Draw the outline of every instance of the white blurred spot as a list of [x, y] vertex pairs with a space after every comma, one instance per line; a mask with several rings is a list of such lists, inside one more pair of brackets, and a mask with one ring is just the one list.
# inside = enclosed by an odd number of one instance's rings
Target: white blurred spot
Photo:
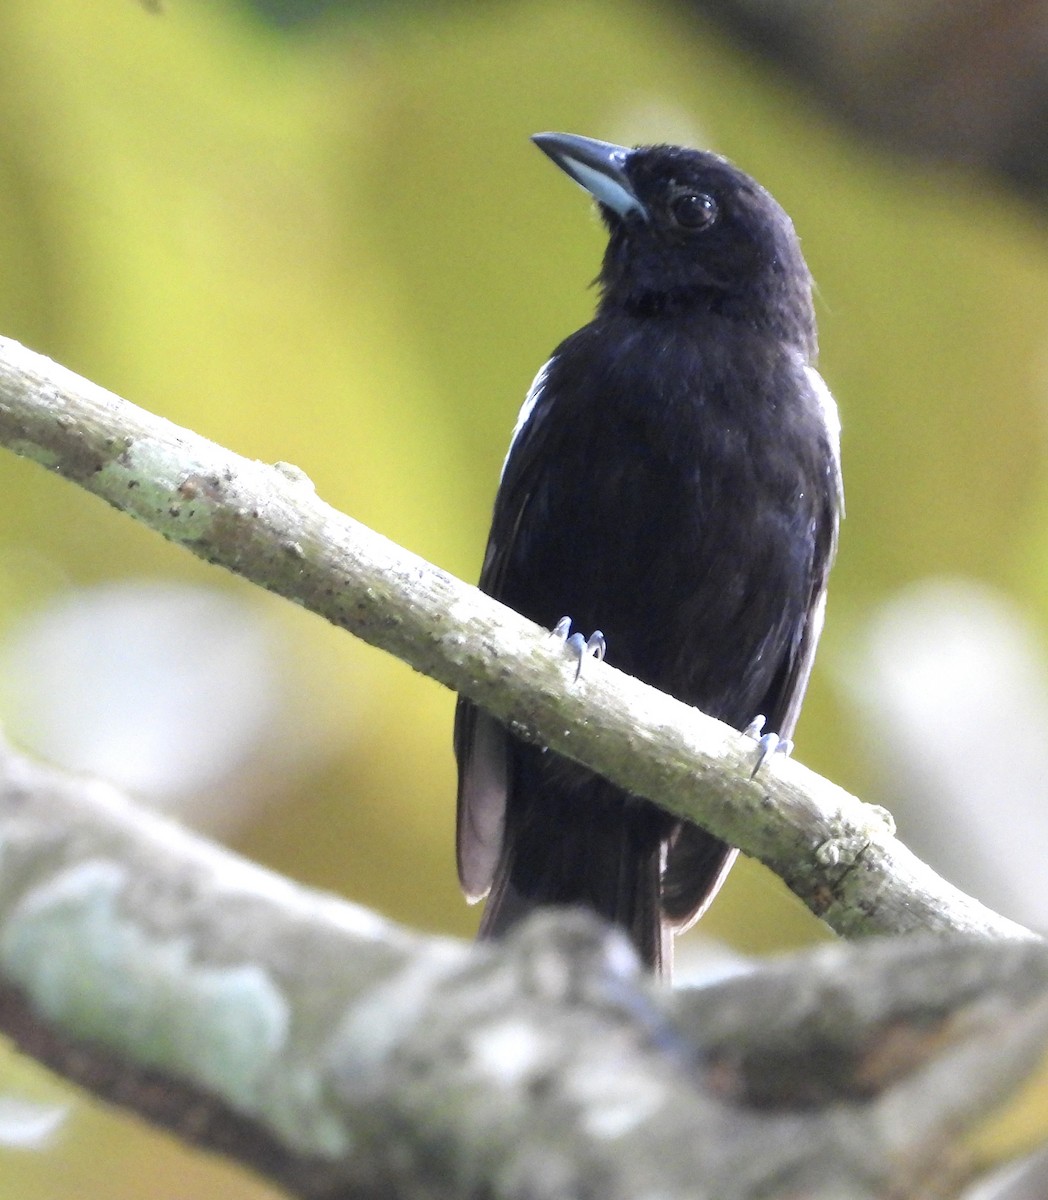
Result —
[[512, 1018], [487, 1026], [473, 1035], [470, 1044], [474, 1063], [484, 1077], [492, 1080], [499, 1086], [509, 1088], [517, 1085], [527, 1078], [548, 1055], [548, 1048], [534, 1024], [518, 1018]]
[[940, 873], [987, 904], [1026, 924], [1048, 927], [1048, 894], [1042, 865], [1048, 856], [1048, 805], [1044, 800], [1048, 769], [1048, 660], [1041, 635], [1009, 597], [973, 580], [945, 579], [922, 582], [898, 594], [874, 616], [849, 662], [844, 681], [861, 710], [871, 755], [888, 784], [881, 797], [899, 820], [902, 839]]
[[259, 752], [281, 709], [279, 674], [270, 626], [254, 607], [223, 592], [168, 582], [123, 582], [64, 592], [13, 629], [0, 649], [3, 723], [14, 741], [41, 757], [72, 770], [98, 776], [152, 800], [171, 805], [210, 786]]
[[565, 1091], [580, 1107], [584, 1128], [592, 1137], [607, 1141], [623, 1137], [645, 1121], [651, 1120], [666, 1103], [667, 1093], [661, 1081], [641, 1072], [634, 1073], [624, 1069], [617, 1055], [612, 1053], [606, 1062], [588, 1064], [584, 1071], [572, 1071], [565, 1081]]
[[44, 1105], [7, 1095], [0, 1095], [0, 1147], [17, 1149], [36, 1150], [44, 1148], [51, 1143], [68, 1116], [68, 1107], [64, 1105]]

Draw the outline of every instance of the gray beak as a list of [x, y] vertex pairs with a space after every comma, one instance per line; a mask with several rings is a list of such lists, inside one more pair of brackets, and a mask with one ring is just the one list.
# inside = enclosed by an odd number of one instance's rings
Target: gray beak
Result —
[[638, 213], [645, 220], [649, 219], [648, 210], [638, 198], [626, 174], [625, 165], [632, 152], [629, 148], [572, 134], [546, 132], [533, 135], [532, 140], [559, 167], [603, 205], [624, 218], [631, 213]]

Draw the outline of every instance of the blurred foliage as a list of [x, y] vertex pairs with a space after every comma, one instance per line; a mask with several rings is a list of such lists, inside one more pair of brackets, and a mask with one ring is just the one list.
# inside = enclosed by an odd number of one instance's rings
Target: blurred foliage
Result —
[[[583, 198], [528, 145], [531, 131], [561, 128], [619, 141], [686, 140], [722, 150], [767, 184], [794, 216], [819, 285], [824, 371], [843, 406], [848, 509], [825, 642], [799, 738], [802, 759], [873, 799], [875, 738], [855, 730], [834, 686], [834, 665], [874, 604], [909, 580], [936, 573], [968, 574], [1007, 587], [1044, 628], [1048, 488], [1042, 447], [1048, 316], [1046, 231], [1014, 202], [975, 177], [899, 164], [846, 141], [778, 82], [672, 7], [636, 2], [432, 7], [335, 5], [288, 37], [253, 17], [243, 1], [168, 0], [156, 13], [131, 1], [86, 5], [75, 0], [7, 0], [0, 13], [0, 329], [148, 408], [254, 457], [298, 463], [327, 500], [459, 575], [475, 578], [501, 460], [521, 396], [554, 343], [587, 319], [603, 237]], [[170, 579], [224, 590], [267, 620], [284, 655], [287, 722], [269, 733], [295, 767], [259, 780], [257, 810], [230, 835], [241, 849], [305, 881], [337, 890], [416, 926], [468, 934], [476, 919], [457, 895], [452, 852], [451, 695], [303, 613], [204, 566], [38, 469], [5, 456], [0, 461], [0, 634], [63, 589], [119, 579]], [[263, 1196], [264, 1188], [81, 1104], [47, 1153], [0, 1149], [0, 1182], [19, 1197]], [[820, 926], [765, 871], [740, 867], [702, 928], [748, 952], [782, 948], [821, 936]]]
[[356, 22], [367, 16], [375, 15], [386, 20], [396, 12], [409, 6], [408, 0], [393, 4], [388, 0], [241, 0], [242, 7], [263, 21], [279, 29], [291, 29], [311, 23], [320, 19], [338, 14]]

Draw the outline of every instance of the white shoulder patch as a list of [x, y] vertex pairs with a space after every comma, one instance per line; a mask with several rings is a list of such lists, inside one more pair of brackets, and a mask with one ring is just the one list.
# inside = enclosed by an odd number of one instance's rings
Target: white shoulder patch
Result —
[[542, 393], [553, 359], [551, 358], [541, 368], [535, 377], [527, 393], [517, 418], [500, 474], [500, 478], [505, 474], [506, 466], [518, 439], [527, 424]]
[[836, 462], [836, 476], [838, 496], [843, 514], [844, 506], [843, 484], [840, 463], [840, 450], [841, 424], [837, 405], [827, 385], [820, 374], [814, 367], [805, 366], [805, 371], [814, 396], [821, 412]]
[[809, 381], [819, 405], [834, 448], [839, 452], [841, 429], [840, 417], [836, 403], [827, 385], [820, 374], [814, 367], [806, 366], [805, 370]]

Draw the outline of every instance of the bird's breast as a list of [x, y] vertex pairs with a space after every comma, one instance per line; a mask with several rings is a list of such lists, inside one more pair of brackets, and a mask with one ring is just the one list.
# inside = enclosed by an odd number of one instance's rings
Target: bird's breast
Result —
[[801, 364], [765, 348], [672, 336], [625, 332], [598, 354], [585, 344], [564, 346], [547, 369], [543, 393], [544, 447], [532, 466], [503, 598], [547, 626], [569, 613], [579, 628], [604, 630], [614, 664], [716, 711], [717, 698], [701, 691], [711, 675], [702, 664], [717, 658], [719, 675], [729, 679], [734, 666], [759, 657], [772, 629], [797, 624], [810, 601], [817, 526], [829, 508], [827, 489], [825, 432]]

